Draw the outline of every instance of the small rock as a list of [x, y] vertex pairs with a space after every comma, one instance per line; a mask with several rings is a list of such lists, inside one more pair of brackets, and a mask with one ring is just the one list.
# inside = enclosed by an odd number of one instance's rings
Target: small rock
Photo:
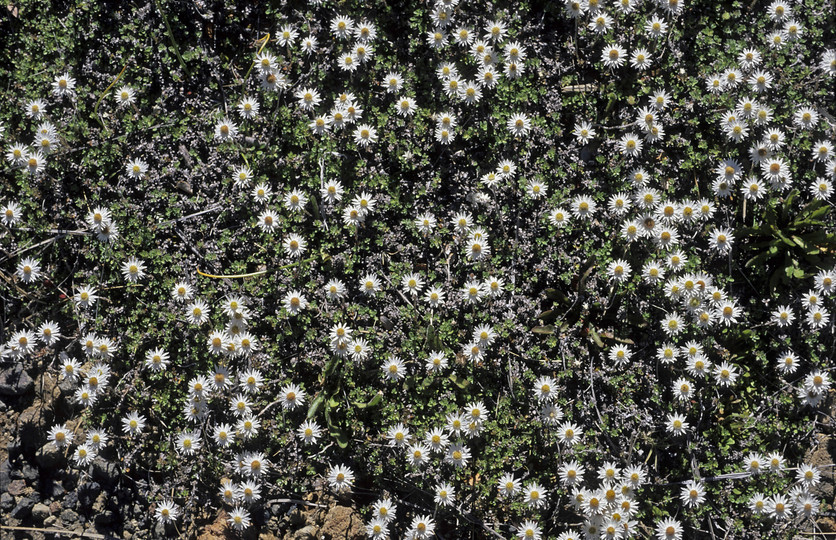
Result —
[[220, 510], [217, 515], [214, 522], [205, 527], [200, 533], [197, 538], [197, 540], [216, 540], [222, 538], [227, 538], [230, 532], [227, 521], [228, 515], [224, 510]]
[[11, 482], [11, 465], [8, 459], [5, 459], [0, 465], [0, 492], [5, 492]]
[[30, 516], [33, 508], [35, 504], [34, 500], [28, 497], [25, 497], [20, 499], [15, 507], [12, 511], [11, 516], [16, 519], [23, 520]]
[[48, 469], [52, 469], [62, 460], [63, 456], [62, 451], [52, 443], [48, 442], [42, 446], [36, 455], [36, 461], [41, 468]]
[[183, 180], [179, 180], [175, 186], [177, 190], [182, 192], [187, 195], [193, 195], [193, 190], [191, 184], [188, 182]]
[[17, 479], [10, 482], [8, 486], [6, 491], [11, 495], [16, 497], [22, 495], [23, 491], [26, 486], [25, 480], [21, 479]]
[[0, 497], [0, 508], [3, 512], [7, 512], [13, 508], [15, 504], [15, 500], [13, 496], [8, 493], [4, 492]]
[[317, 537], [317, 527], [313, 525], [309, 525], [295, 532], [293, 536], [293, 540], [315, 540]]
[[43, 524], [45, 528], [53, 528], [59, 525], [59, 518], [56, 516], [51, 515], [45, 519]]
[[57, 381], [51, 374], [46, 373], [36, 377], [35, 384], [38, 389], [38, 396], [45, 404], [50, 405], [62, 394]]
[[67, 527], [78, 521], [78, 516], [74, 510], [66, 509], [61, 512], [60, 517], [62, 524]]
[[41, 489], [41, 493], [43, 494], [45, 498], [59, 498], [65, 494], [66, 492], [61, 482], [56, 480], [52, 480], [54, 481], [49, 482]]
[[22, 470], [23, 476], [26, 481], [30, 483], [36, 482], [39, 478], [39, 473], [38, 469], [32, 466], [28, 463], [24, 463]]
[[153, 530], [153, 538], [166, 538], [167, 534], [165, 525], [155, 520], [155, 524]]
[[66, 496], [61, 500], [62, 506], [64, 508], [71, 509], [75, 510], [78, 505], [78, 493], [75, 489], [68, 492]]
[[92, 507], [93, 512], [100, 513], [106, 510], [108, 506], [108, 495], [104, 492], [100, 492], [97, 497]]
[[21, 444], [19, 438], [10, 440], [6, 447], [8, 454], [8, 459], [11, 461], [16, 460], [20, 456], [21, 452]]
[[18, 424], [22, 426], [31, 426], [37, 428], [44, 428], [49, 420], [46, 415], [46, 411], [40, 402], [36, 400], [36, 403], [29, 407], [21, 413], [18, 419]]
[[34, 381], [23, 369], [22, 364], [17, 364], [9, 368], [4, 369], [0, 371], [0, 395], [13, 396], [20, 396], [26, 394], [34, 388]]
[[584, 145], [581, 150], [580, 154], [580, 158], [582, 162], [587, 162], [591, 161], [594, 157], [594, 153], [588, 145]]
[[[19, 445], [19, 449], [13, 454], [16, 455], [19, 453], [25, 456], [30, 457], [34, 455], [38, 449], [38, 445], [42, 439], [41, 436], [41, 431], [46, 430], [48, 423], [52, 420], [53, 416], [49, 410], [43, 407], [40, 401], [36, 400], [35, 404], [23, 411], [18, 418], [19, 431], [18, 435]], [[9, 456], [13, 455], [11, 451]]]
[[64, 395], [73, 395], [77, 387], [77, 383], [73, 379], [69, 378], [62, 378], [58, 386], [59, 391]]
[[105, 460], [101, 456], [97, 456], [93, 462], [92, 467], [92, 476], [95, 481], [105, 486], [113, 486], [118, 480], [120, 475], [120, 471], [118, 467], [115, 463]]
[[363, 522], [361, 518], [352, 508], [344, 506], [338, 505], [331, 508], [325, 518], [325, 521], [320, 532], [321, 537], [326, 540], [347, 538], [346, 539], [362, 538], [364, 533]]
[[33, 520], [38, 523], [43, 522], [50, 514], [50, 508], [42, 503], [38, 503], [33, 506], [31, 511]]

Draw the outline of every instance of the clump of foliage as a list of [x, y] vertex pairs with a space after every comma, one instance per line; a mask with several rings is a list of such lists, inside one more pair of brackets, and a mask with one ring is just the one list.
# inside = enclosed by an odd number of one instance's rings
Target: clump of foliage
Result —
[[836, 71], [832, 12], [812, 1], [763, 5], [665, 2], [485, 2], [309, 3], [165, 2], [111, 6], [79, 1], [49, 9], [35, 0], [19, 3], [4, 24], [0, 53], [7, 75], [0, 115], [5, 156], [2, 190], [3, 364], [62, 378], [65, 403], [40, 441], [63, 450], [58, 479], [87, 475], [96, 460], [119, 465], [121, 487], [148, 512], [134, 518], [146, 534], [193, 534], [210, 514], [224, 508], [232, 531], [269, 530], [275, 501], [299, 501], [313, 491], [329, 490], [358, 508], [371, 538], [449, 536], [655, 538], [769, 536], [815, 531], [822, 471], [806, 461], [827, 413], [834, 339], [831, 313], [834, 284], [831, 200], [836, 174], [832, 86]]

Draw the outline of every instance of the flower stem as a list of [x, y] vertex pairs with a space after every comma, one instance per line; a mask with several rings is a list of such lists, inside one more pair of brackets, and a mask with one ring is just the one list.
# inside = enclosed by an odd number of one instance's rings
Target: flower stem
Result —
[[175, 39], [167, 17], [158, 0], [154, 0], [156, 6], [164, 22], [168, 36], [174, 48], [174, 50], [179, 62], [187, 77], [192, 77], [181, 55], [178, 44]]
[[127, 67], [127, 63], [126, 63], [115, 79], [105, 90], [101, 95], [96, 104], [94, 108], [94, 115], [95, 119], [99, 122], [103, 129], [107, 129], [101, 119], [98, 113], [98, 109], [101, 102], [109, 91], [121, 78], [123, 74]]

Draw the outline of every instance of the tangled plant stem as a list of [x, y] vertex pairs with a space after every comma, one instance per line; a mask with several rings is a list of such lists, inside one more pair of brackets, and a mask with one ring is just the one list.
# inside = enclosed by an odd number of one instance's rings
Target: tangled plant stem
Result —
[[[266, 274], [273, 271], [294, 267], [304, 263], [312, 262], [317, 259], [317, 256], [312, 257], [284, 265], [279, 266], [275, 268], [262, 270], [250, 273], [230, 275], [219, 275], [209, 274], [197, 269], [197, 273], [202, 276], [215, 279], [233, 279], [253, 277]], [[326, 253], [321, 253], [322, 261], [327, 261], [330, 257]]]

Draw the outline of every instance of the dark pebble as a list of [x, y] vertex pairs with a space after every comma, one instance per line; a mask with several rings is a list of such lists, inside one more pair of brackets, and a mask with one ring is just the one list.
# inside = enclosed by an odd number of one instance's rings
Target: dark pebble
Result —
[[13, 496], [8, 493], [4, 492], [0, 497], [0, 508], [3, 512], [7, 512], [12, 509], [15, 505], [15, 500]]
[[92, 476], [94, 480], [104, 486], [113, 486], [118, 480], [121, 472], [115, 463], [107, 461], [100, 457], [98, 457], [93, 461], [92, 468]]
[[59, 498], [63, 496], [66, 492], [61, 482], [56, 480], [52, 480], [52, 481], [45, 483], [41, 491], [45, 498]]
[[0, 465], [0, 492], [4, 492], [7, 490], [8, 486], [12, 479], [11, 476], [11, 465], [8, 459], [5, 459]]
[[65, 527], [74, 523], [78, 521], [78, 516], [74, 510], [66, 509], [61, 512], [60, 517], [62, 523]]
[[25, 497], [20, 500], [11, 512], [11, 516], [16, 519], [23, 520], [27, 518], [31, 515], [32, 509], [36, 503], [36, 501], [29, 497]]
[[0, 370], [0, 395], [13, 396], [20, 396], [26, 394], [34, 388], [34, 382], [30, 376], [24, 371], [21, 363], [16, 365]]
[[21, 496], [26, 486], [25, 480], [21, 479], [15, 479], [10, 482], [6, 490], [10, 495], [15, 496]]
[[32, 466], [28, 463], [24, 463], [22, 469], [24, 479], [28, 482], [36, 482], [39, 477], [39, 473], [38, 469]]

